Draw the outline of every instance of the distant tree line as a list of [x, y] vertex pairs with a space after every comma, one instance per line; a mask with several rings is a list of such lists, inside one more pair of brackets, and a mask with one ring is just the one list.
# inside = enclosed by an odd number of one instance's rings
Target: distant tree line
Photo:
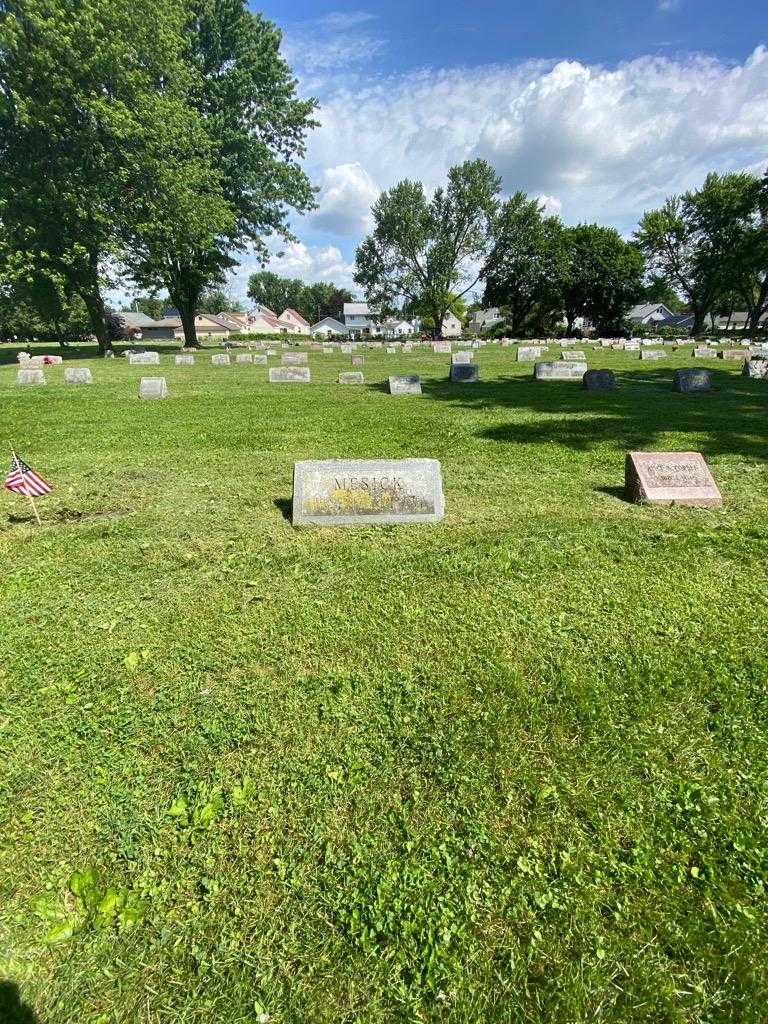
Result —
[[746, 173], [710, 174], [701, 188], [668, 199], [661, 209], [645, 213], [631, 241], [623, 239], [615, 229], [595, 224], [564, 225], [559, 217], [547, 213], [542, 203], [519, 190], [503, 202], [500, 178], [485, 160], [473, 160], [450, 169], [447, 183], [428, 198], [421, 183], [404, 180], [382, 194], [372, 208], [374, 229], [357, 249], [355, 279], [372, 303], [387, 307], [400, 302], [404, 309], [420, 308], [437, 333], [450, 306], [483, 282], [483, 306], [501, 307], [507, 331], [518, 335], [551, 333], [561, 323], [569, 335], [582, 317], [603, 334], [622, 332], [626, 314], [634, 303], [663, 301], [673, 312], [690, 311], [695, 334], [705, 330], [707, 315], [732, 312], [740, 305], [749, 315], [748, 327], [755, 331], [768, 309], [768, 171], [762, 179]]
[[279, 51], [280, 33], [270, 22], [250, 12], [242, 0], [5, 0], [0, 5], [0, 316], [33, 308], [47, 324], [57, 324], [61, 339], [87, 325], [104, 352], [110, 345], [104, 290], [123, 274], [152, 294], [163, 288], [180, 315], [187, 345], [196, 345], [194, 319], [206, 290], [220, 285], [243, 249], [266, 261], [265, 235], [291, 236], [286, 222], [291, 211], [303, 212], [314, 206], [314, 190], [299, 165], [316, 102], [297, 98], [295, 79]]
[[248, 296], [255, 302], [267, 307], [279, 316], [287, 308], [296, 309], [311, 325], [326, 317], [340, 318], [344, 303], [352, 301], [353, 297], [351, 292], [332, 283], [321, 282], [307, 284], [300, 279], [282, 277], [270, 271], [265, 270], [252, 274], [249, 279]]

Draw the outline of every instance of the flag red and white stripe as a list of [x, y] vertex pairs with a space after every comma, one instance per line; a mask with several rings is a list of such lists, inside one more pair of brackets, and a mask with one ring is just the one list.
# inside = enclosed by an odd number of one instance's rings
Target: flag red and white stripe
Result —
[[52, 492], [52, 487], [41, 476], [14, 454], [9, 471], [4, 482], [4, 488], [29, 497], [36, 497]]

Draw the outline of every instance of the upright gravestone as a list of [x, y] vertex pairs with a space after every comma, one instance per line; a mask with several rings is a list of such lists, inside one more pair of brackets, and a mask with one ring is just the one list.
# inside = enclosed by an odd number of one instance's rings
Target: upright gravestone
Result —
[[215, 366], [219, 366], [230, 365], [230, 358], [229, 354], [215, 354], [211, 356], [211, 364]]
[[308, 366], [308, 354], [301, 352], [288, 352], [283, 355], [281, 361], [283, 366]]
[[386, 354], [391, 355], [396, 354], [397, 350], [396, 348], [391, 346], [387, 346], [386, 349]]
[[361, 355], [351, 355], [351, 365], [359, 367], [364, 365], [364, 357]]
[[28, 369], [17, 369], [16, 381], [17, 385], [25, 386], [36, 385], [44, 385], [46, 381], [43, 370], [38, 368], [32, 368]]
[[389, 389], [391, 395], [422, 395], [422, 389], [420, 377], [416, 375], [395, 375], [388, 378]]
[[574, 362], [561, 360], [549, 362], [537, 362], [534, 366], [534, 379], [539, 380], [572, 380], [577, 379], [581, 381], [588, 368], [585, 362]]
[[129, 364], [134, 365], [159, 365], [160, 360], [158, 352], [149, 351], [151, 352], [135, 353], [129, 353], [128, 358]]
[[743, 349], [724, 349], [719, 352], [720, 358], [724, 360], [742, 360], [744, 357], [744, 353]]
[[358, 371], [348, 371], [346, 372], [341, 372], [338, 377], [337, 382], [340, 384], [348, 384], [352, 385], [364, 383], [364, 376], [362, 372]]
[[612, 370], [606, 369], [592, 369], [585, 372], [582, 379], [582, 382], [585, 389], [591, 391], [611, 391], [617, 388], [616, 378]]
[[768, 357], [753, 357], [744, 362], [742, 370], [742, 375], [755, 379], [768, 379]]
[[450, 342], [446, 341], [438, 341], [433, 343], [433, 352], [437, 354], [447, 354], [451, 353], [451, 346]]
[[195, 358], [193, 354], [180, 354], [175, 356], [175, 365], [180, 366], [185, 366], [194, 365], [195, 361]]
[[139, 395], [140, 399], [165, 399], [168, 395], [168, 390], [166, 381], [164, 377], [144, 377], [140, 379], [139, 390]]
[[270, 368], [268, 374], [269, 383], [308, 383], [311, 381], [310, 370], [308, 366], [282, 366]]
[[254, 354], [252, 358], [253, 363], [259, 365], [267, 365], [268, 360], [266, 354]]
[[235, 359], [236, 364], [252, 364], [254, 361], [254, 356], [249, 353], [243, 353], [239, 354], [236, 354]]
[[658, 360], [667, 358], [667, 353], [660, 349], [643, 349], [640, 353], [641, 360]]
[[722, 506], [722, 497], [702, 455], [696, 452], [629, 452], [626, 458], [625, 473], [625, 497], [632, 502], [673, 506], [718, 507]]
[[297, 462], [294, 468], [293, 525], [364, 525], [437, 522], [444, 517], [444, 502], [440, 462], [432, 459], [407, 459], [403, 460], [338, 460]]
[[693, 351], [693, 358], [708, 358], [712, 359], [717, 357], [717, 351], [707, 346], [696, 346]]
[[683, 368], [675, 371], [673, 379], [673, 388], [676, 392], [685, 393], [705, 392], [711, 390], [711, 378], [708, 370], [696, 368]]
[[452, 365], [457, 365], [470, 364], [473, 359], [473, 351], [459, 351], [452, 354]]
[[563, 360], [578, 361], [582, 362], [586, 361], [586, 355], [584, 351], [574, 349], [561, 352], [560, 359]]
[[75, 368], [65, 368], [64, 373], [64, 381], [68, 384], [91, 384], [93, 381], [91, 370], [86, 367], [77, 367]]
[[453, 383], [471, 383], [479, 381], [479, 366], [471, 363], [465, 363], [463, 364], [452, 364], [450, 371], [450, 381]]
[[522, 362], [531, 362], [540, 358], [545, 352], [547, 348], [540, 346], [520, 346], [517, 350], [517, 361]]

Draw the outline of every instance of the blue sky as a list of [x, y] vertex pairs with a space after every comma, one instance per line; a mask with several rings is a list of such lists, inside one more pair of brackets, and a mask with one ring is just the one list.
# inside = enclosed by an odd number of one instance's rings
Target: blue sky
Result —
[[[571, 223], [593, 219], [630, 233], [643, 211], [658, 204], [666, 195], [696, 185], [708, 171], [747, 168], [759, 173], [768, 163], [768, 20], [764, 4], [735, 0], [727, 4], [706, 0], [638, 0], [610, 3], [593, 0], [464, 3], [381, 0], [364, 4], [278, 3], [253, 4], [283, 29], [285, 53], [299, 78], [301, 92], [319, 98], [321, 126], [310, 138], [305, 170], [320, 188], [318, 210], [292, 224], [299, 243], [275, 246], [271, 269], [287, 275], [351, 285], [355, 247], [370, 226], [369, 210], [378, 193], [404, 176], [419, 178], [432, 189], [453, 163], [480, 155], [491, 161], [502, 175], [506, 192], [521, 186]], [[252, 264], [247, 258], [232, 280], [233, 291], [243, 296]]]

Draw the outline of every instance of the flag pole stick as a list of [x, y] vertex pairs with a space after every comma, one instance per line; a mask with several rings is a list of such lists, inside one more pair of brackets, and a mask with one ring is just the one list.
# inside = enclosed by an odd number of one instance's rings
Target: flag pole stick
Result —
[[[28, 490], [28, 485], [25, 480], [25, 493], [30, 503], [37, 522], [38, 526], [43, 526], [33, 497]], [[11, 448], [12, 455], [15, 461], [17, 458], [15, 451], [12, 446]]]

